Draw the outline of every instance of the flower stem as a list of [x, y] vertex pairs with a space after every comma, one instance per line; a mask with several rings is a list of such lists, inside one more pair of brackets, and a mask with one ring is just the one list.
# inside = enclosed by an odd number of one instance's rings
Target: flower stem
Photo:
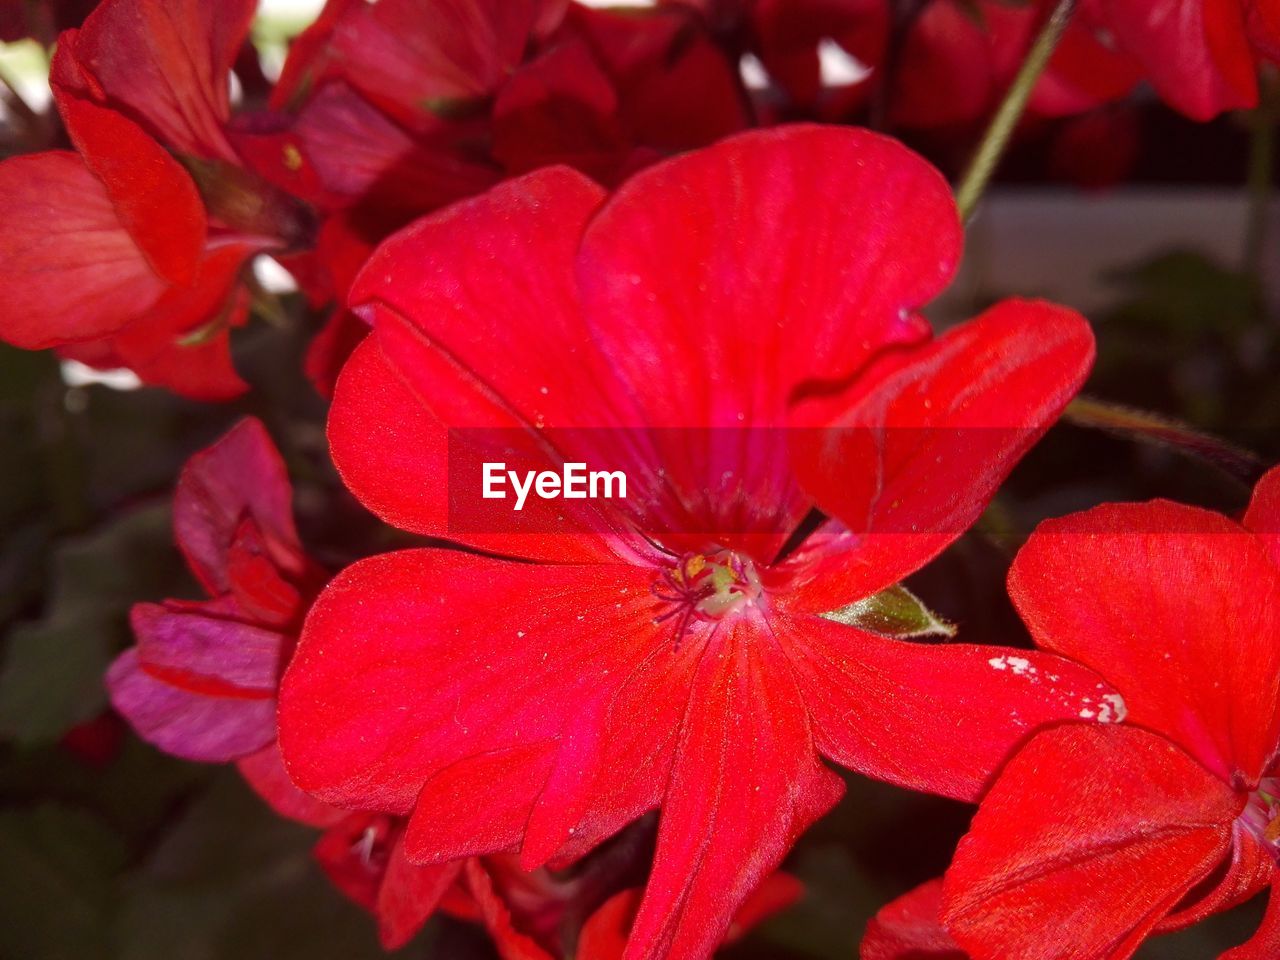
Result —
[[1280, 104], [1280, 92], [1275, 76], [1264, 70], [1260, 78], [1260, 93], [1259, 104], [1251, 118], [1251, 133], [1247, 188], [1249, 200], [1249, 213], [1244, 244], [1243, 267], [1245, 272], [1261, 279], [1263, 258], [1265, 254], [1276, 153], [1276, 129]]
[[1037, 82], [1047, 65], [1067, 25], [1074, 7], [1074, 0], [1059, 0], [1041, 29], [984, 135], [956, 191], [956, 199], [962, 220], [968, 222], [1004, 152], [1006, 145], [1022, 114]]
[[1265, 471], [1265, 465], [1256, 454], [1168, 417], [1082, 395], [1070, 402], [1063, 414], [1063, 420], [1081, 427], [1096, 429], [1151, 445], [1169, 449], [1182, 455], [1210, 463], [1248, 487], [1252, 487]]

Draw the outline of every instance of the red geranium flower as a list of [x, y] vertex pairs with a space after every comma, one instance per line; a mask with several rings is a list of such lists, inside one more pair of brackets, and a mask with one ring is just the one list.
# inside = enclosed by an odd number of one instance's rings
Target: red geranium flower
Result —
[[[1260, 484], [1242, 526], [1206, 510], [1159, 501], [1141, 505], [1107, 505], [1041, 525], [1015, 560], [1009, 590], [1039, 645], [1096, 668], [1126, 699], [1130, 723], [1119, 728], [1070, 723], [1041, 733], [1013, 758], [985, 798], [947, 876], [944, 923], [977, 960], [1128, 958], [1150, 932], [1180, 928], [1250, 897], [1276, 879], [1280, 842], [1280, 472], [1274, 469]], [[1232, 960], [1268, 960], [1280, 954], [1280, 895], [1273, 890], [1267, 916], [1253, 940], [1225, 955]]]
[[[1009, 302], [935, 340], [916, 309], [939, 291], [954, 270], [962, 234], [943, 178], [895, 141], [857, 130], [798, 127], [744, 135], [647, 169], [607, 199], [597, 185], [562, 167], [533, 174], [420, 221], [376, 251], [353, 289], [353, 304], [375, 327], [340, 376], [328, 431], [343, 480], [372, 510], [401, 527], [534, 562], [429, 547], [374, 557], [346, 569], [317, 600], [280, 693], [281, 743], [294, 781], [328, 802], [410, 816], [404, 841], [410, 861], [428, 863], [518, 848], [525, 868], [578, 856], [655, 806], [663, 809], [656, 861], [627, 956], [706, 956], [722, 938], [738, 906], [842, 791], [821, 756], [893, 782], [973, 799], [1014, 744], [1039, 723], [1102, 708], [1104, 689], [1091, 672], [1045, 654], [902, 642], [818, 615], [870, 597], [923, 565], [975, 519], [1003, 477], [1078, 388], [1090, 364], [1093, 339], [1079, 315], [1043, 303]], [[552, 453], [620, 466], [653, 494], [623, 501], [577, 501], [579, 509], [531, 503], [520, 528], [450, 525], [449, 461], [484, 452], [495, 432], [517, 453], [576, 443]], [[839, 518], [788, 548], [815, 503]], [[785, 426], [797, 423], [840, 425], [794, 444]]]

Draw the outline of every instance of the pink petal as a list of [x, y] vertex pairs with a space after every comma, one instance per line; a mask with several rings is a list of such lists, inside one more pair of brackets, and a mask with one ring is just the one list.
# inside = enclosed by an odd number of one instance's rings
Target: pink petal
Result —
[[130, 723], [141, 737], [166, 752], [190, 760], [219, 763], [235, 760], [260, 750], [274, 739], [276, 704], [270, 696], [256, 698], [228, 697], [220, 692], [210, 692], [175, 685], [154, 675], [140, 665], [136, 649], [120, 655], [108, 671], [106, 681], [112, 704]]
[[277, 632], [205, 612], [195, 608], [175, 609], [155, 604], [141, 603], [133, 607], [130, 620], [138, 642], [137, 655], [145, 669], [175, 684], [215, 695], [220, 692], [229, 697], [273, 697], [282, 667], [286, 638]]

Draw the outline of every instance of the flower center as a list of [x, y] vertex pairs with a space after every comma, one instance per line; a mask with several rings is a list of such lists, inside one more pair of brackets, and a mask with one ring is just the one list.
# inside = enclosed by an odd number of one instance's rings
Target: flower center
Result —
[[666, 568], [652, 586], [653, 594], [674, 607], [654, 618], [657, 624], [677, 617], [675, 642], [677, 647], [692, 622], [720, 621], [749, 607], [762, 595], [762, 585], [753, 561], [730, 550], [720, 550], [712, 553], [685, 553], [673, 566]]
[[1241, 815], [1240, 820], [1279, 864], [1280, 862], [1280, 778], [1263, 779], [1257, 790], [1251, 793], [1245, 809]]

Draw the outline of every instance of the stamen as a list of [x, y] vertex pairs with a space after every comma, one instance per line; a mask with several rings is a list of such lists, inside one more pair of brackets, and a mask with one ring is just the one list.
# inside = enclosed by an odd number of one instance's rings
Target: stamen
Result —
[[674, 605], [674, 609], [666, 611], [654, 618], [654, 623], [661, 623], [679, 615], [673, 646], [678, 650], [685, 633], [693, 621], [719, 621], [748, 607], [758, 599], [762, 591], [761, 581], [751, 560], [728, 550], [721, 550], [711, 554], [686, 553], [672, 566], [664, 569], [651, 586], [652, 593], [659, 599]]

